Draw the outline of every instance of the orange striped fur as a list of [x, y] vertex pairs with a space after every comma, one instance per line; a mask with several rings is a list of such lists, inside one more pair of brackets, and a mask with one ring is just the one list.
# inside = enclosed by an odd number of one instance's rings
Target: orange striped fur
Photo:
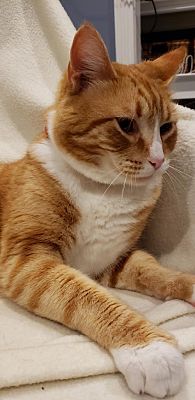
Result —
[[[175, 147], [177, 132], [177, 118], [168, 88], [168, 83], [175, 74], [185, 54], [185, 49], [180, 48], [162, 57], [154, 62], [149, 62], [134, 66], [127, 66], [110, 62], [104, 43], [94, 28], [85, 24], [76, 34], [72, 47], [69, 66], [60, 83], [55, 104], [48, 112], [47, 129], [34, 143], [22, 160], [0, 167], [0, 290], [3, 295], [11, 299], [35, 314], [57, 321], [69, 327], [80, 331], [112, 352], [112, 349], [138, 349], [146, 348], [154, 343], [167, 343], [176, 353], [174, 338], [153, 325], [142, 316], [117, 300], [101, 285], [133, 290], [163, 299], [170, 298], [177, 298], [193, 302], [193, 286], [195, 279], [188, 275], [170, 271], [160, 266], [152, 256], [135, 248], [149, 216], [161, 192], [161, 179], [152, 187], [147, 198], [145, 192], [151, 181], [140, 177], [150, 154], [152, 143], [154, 126], [157, 118], [161, 126], [171, 121], [171, 127], [161, 138], [164, 155], [166, 159]], [[89, 193], [102, 193], [101, 200], [112, 201], [112, 196], [116, 196], [116, 210], [124, 200], [124, 209], [130, 207], [131, 212], [127, 210], [127, 218], [122, 220], [125, 228], [118, 236], [123, 235], [125, 243], [116, 244], [110, 240], [113, 255], [116, 247], [115, 260], [108, 254], [106, 236], [102, 241], [98, 269], [85, 272], [79, 264], [86, 257], [84, 248], [77, 251], [78, 243], [82, 243], [82, 233], [79, 227], [85, 227], [84, 215], [89, 216], [88, 224], [92, 219], [93, 202], [85, 214], [79, 202], [76, 181], [83, 191], [87, 188], [86, 199]], [[125, 374], [129, 387], [136, 392], [144, 391], [158, 397], [177, 392], [180, 385], [170, 383], [175, 379], [182, 382], [180, 378], [182, 367], [173, 372], [174, 379], [160, 388], [154, 388], [151, 383], [150, 368], [145, 372], [145, 387], [138, 381], [136, 388], [124, 371], [113, 350], [113, 355], [118, 368]], [[122, 132], [117, 118], [130, 118], [130, 133]], [[109, 156], [115, 166], [115, 171], [104, 175], [104, 168], [108, 168]], [[134, 192], [138, 194], [137, 204], [143, 200], [140, 206], [136, 205], [136, 200], [131, 210], [131, 198]], [[115, 183], [108, 189], [116, 173], [120, 175]], [[57, 158], [48, 153], [53, 147], [57, 153]], [[91, 254], [87, 247], [95, 225], [86, 241], [86, 250]], [[112, 262], [104, 265], [107, 255]], [[106, 219], [102, 224], [103, 233], [107, 223]], [[146, 180], [146, 184], [139, 186], [139, 182]], [[124, 183], [128, 183], [129, 189], [125, 187]], [[65, 161], [68, 166], [63, 170]], [[94, 253], [94, 264], [97, 257]], [[121, 250], [117, 252], [117, 245]], [[75, 259], [75, 265], [71, 263]]]

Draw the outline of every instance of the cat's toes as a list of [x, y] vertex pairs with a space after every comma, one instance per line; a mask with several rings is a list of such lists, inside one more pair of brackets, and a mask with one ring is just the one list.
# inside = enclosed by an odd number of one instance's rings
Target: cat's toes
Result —
[[193, 284], [192, 287], [193, 287], [192, 292], [192, 294], [190, 298], [186, 300], [189, 302], [189, 303], [195, 307], [195, 284]]
[[189, 303], [194, 306], [195, 306], [195, 275], [187, 274], [179, 274], [181, 275], [174, 277], [176, 278], [169, 282], [168, 287], [168, 294], [165, 300], [178, 299], [183, 300]]
[[155, 341], [144, 347], [136, 347], [124, 346], [120, 348], [110, 350], [113, 356], [117, 367], [121, 373], [125, 376], [129, 388], [136, 394], [146, 393], [158, 398], [163, 398], [167, 395], [174, 395], [179, 391], [184, 379], [184, 364], [182, 355], [174, 346], [165, 342]]

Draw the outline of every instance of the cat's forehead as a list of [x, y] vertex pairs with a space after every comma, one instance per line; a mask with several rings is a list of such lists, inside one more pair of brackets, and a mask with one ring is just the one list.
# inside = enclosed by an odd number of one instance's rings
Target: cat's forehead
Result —
[[146, 76], [137, 69], [137, 66], [130, 66], [113, 63], [114, 68], [116, 72], [116, 78], [109, 80], [98, 81], [76, 96], [68, 96], [62, 104], [63, 111], [67, 114], [67, 109], [74, 109], [74, 110], [80, 119], [91, 121], [119, 117], [125, 117], [134, 118], [150, 122], [153, 124], [158, 117], [162, 122], [171, 119], [173, 107], [168, 90], [156, 81]]
[[117, 79], [112, 81], [103, 83], [90, 91], [89, 97], [87, 92], [85, 96], [84, 96], [87, 101], [82, 104], [86, 105], [85, 110], [91, 111], [91, 116], [94, 117], [101, 115], [103, 117], [125, 117], [136, 118], [140, 120], [147, 120], [152, 123], [158, 118], [163, 121], [171, 119], [173, 110], [173, 106], [169, 94], [162, 90], [154, 83], [144, 79], [142, 81], [136, 78], [136, 80], [129, 76], [122, 76]]
[[118, 80], [115, 84], [119, 88], [115, 91], [120, 95], [121, 106], [133, 113], [139, 118], [146, 118], [151, 120], [156, 120], [156, 116], [163, 120], [169, 120], [171, 116], [174, 111], [174, 108], [170, 98], [170, 94], [166, 87], [159, 82], [147, 76], [147, 75], [140, 71], [137, 65], [123, 65], [116, 63], [112, 63], [117, 73]]

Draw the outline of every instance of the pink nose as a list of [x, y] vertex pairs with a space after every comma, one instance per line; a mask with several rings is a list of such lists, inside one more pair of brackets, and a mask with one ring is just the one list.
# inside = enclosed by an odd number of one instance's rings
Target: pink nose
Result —
[[164, 161], [164, 157], [162, 158], [149, 158], [148, 160], [150, 163], [154, 168], [156, 170], [160, 168]]

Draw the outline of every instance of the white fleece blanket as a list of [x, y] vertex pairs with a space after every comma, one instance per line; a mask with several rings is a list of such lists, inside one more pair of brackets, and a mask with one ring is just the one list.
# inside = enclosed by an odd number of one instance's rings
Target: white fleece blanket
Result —
[[[111, 400], [141, 399], [130, 393], [122, 377], [118, 373], [109, 354], [87, 338], [56, 323], [35, 316], [31, 314], [5, 299], [0, 299], [0, 400], [29, 400], [88, 399], [92, 400], [104, 398]], [[57, 0], [1, 0], [0, 9], [0, 41], [1, 45], [0, 72], [1, 79], [0, 84], [0, 161], [9, 161], [17, 159], [26, 151], [27, 143], [44, 127], [44, 109], [52, 103], [56, 86], [61, 73], [67, 65], [69, 49], [75, 30], [70, 20]], [[143, 245], [156, 253], [166, 264], [187, 270], [194, 270], [195, 248], [193, 241], [195, 236], [195, 216], [193, 198], [195, 190], [194, 178], [195, 140], [195, 112], [178, 106], [180, 117], [180, 137], [174, 156], [174, 166], [184, 171], [183, 175], [173, 170], [176, 175], [167, 182], [161, 199], [145, 234]], [[186, 303], [177, 300], [164, 303], [152, 298], [129, 292], [113, 290], [116, 296], [120, 296], [122, 300], [146, 315], [150, 320], [175, 334], [186, 361], [186, 383], [179, 395], [173, 397], [178, 400], [193, 400], [195, 396], [195, 384], [193, 374], [195, 368], [195, 309]], [[142, 396], [142, 399], [149, 399], [149, 396]]]

